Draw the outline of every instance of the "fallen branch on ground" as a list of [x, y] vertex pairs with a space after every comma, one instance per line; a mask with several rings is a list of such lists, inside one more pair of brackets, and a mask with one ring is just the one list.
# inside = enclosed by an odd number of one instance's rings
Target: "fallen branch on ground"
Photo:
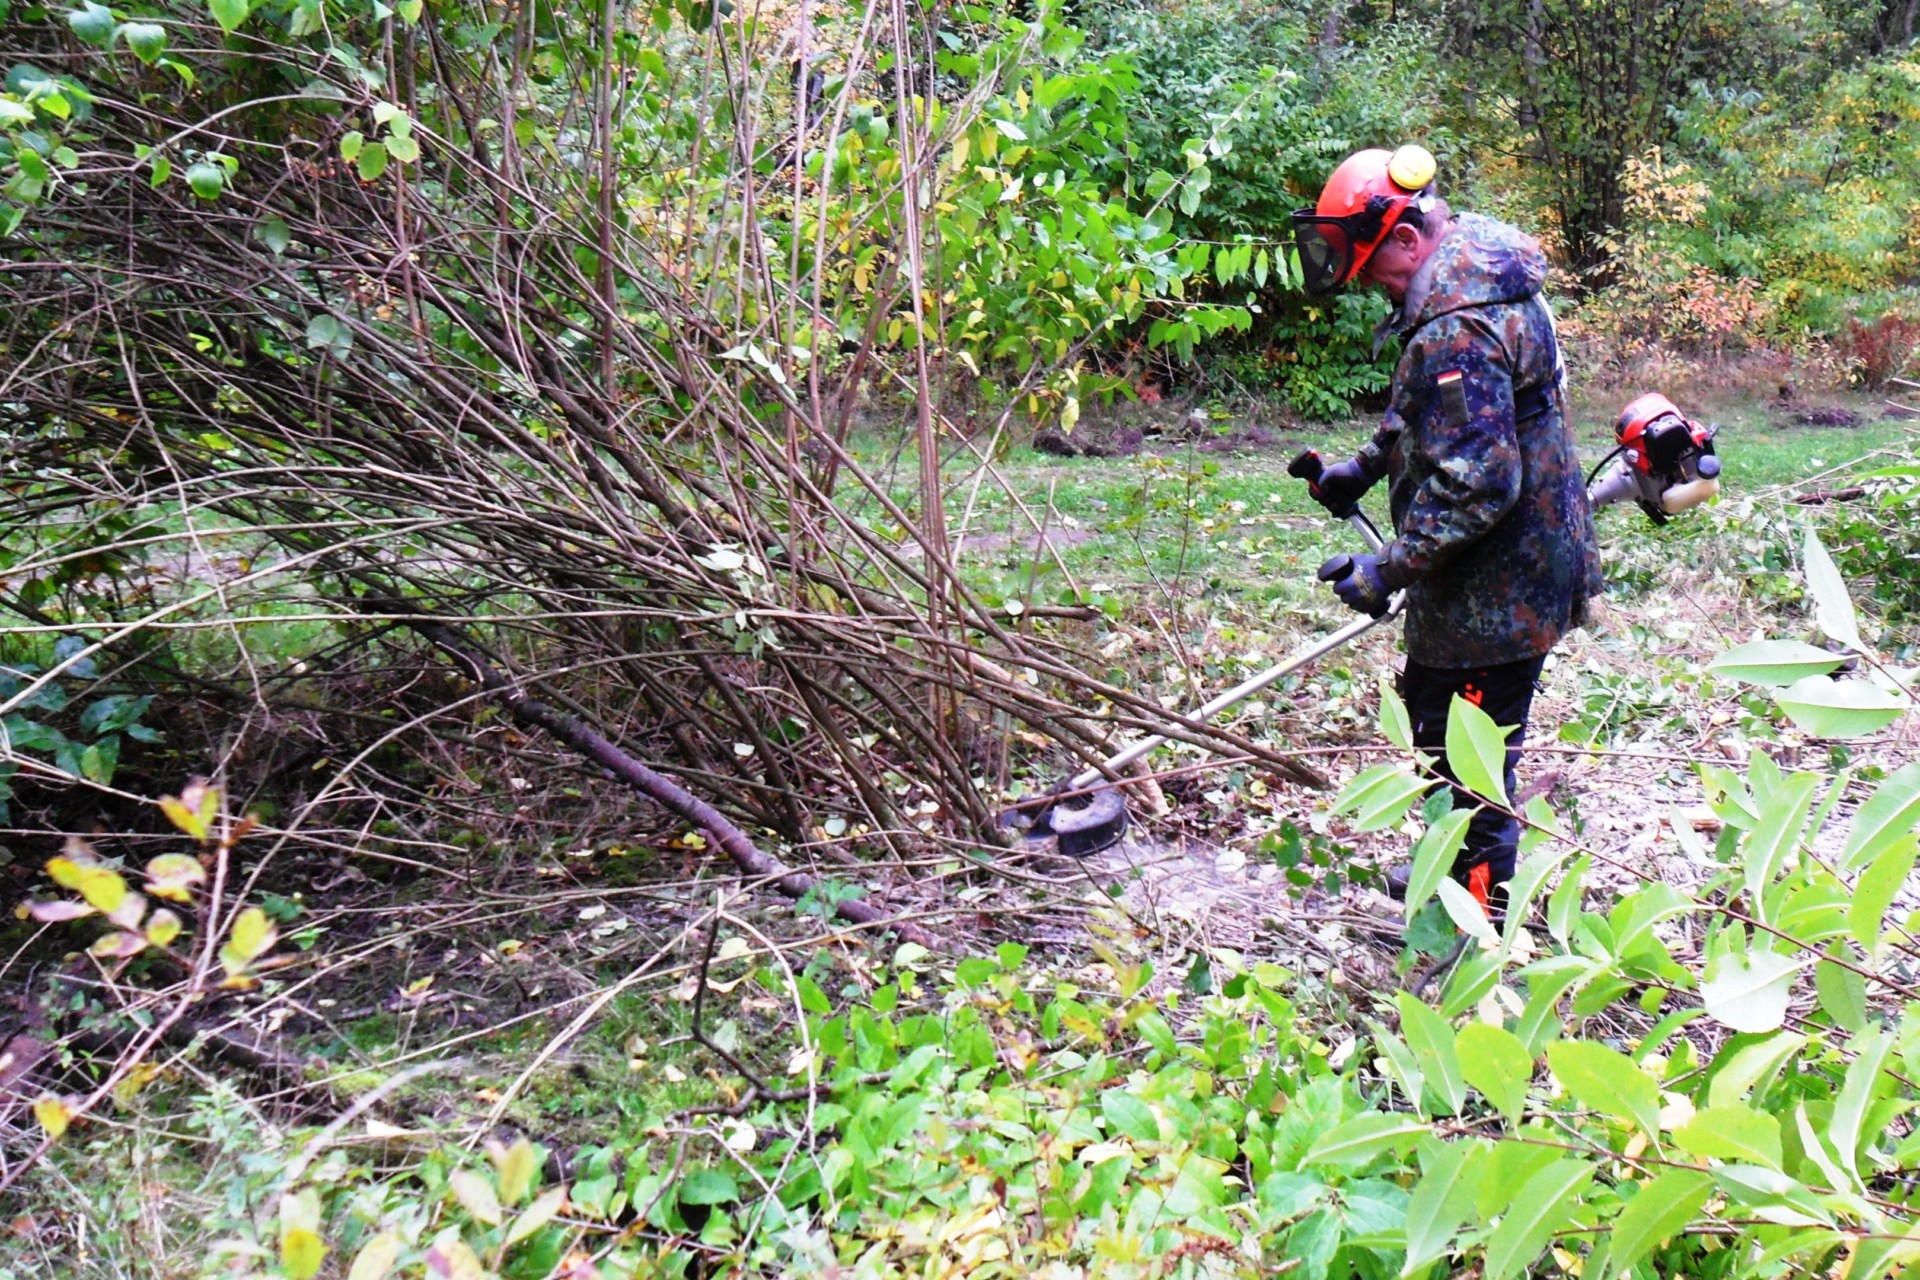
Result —
[[[581, 721], [529, 696], [476, 652], [451, 627], [428, 617], [409, 618], [404, 624], [454, 659], [471, 680], [497, 695], [514, 719], [549, 733], [658, 804], [704, 831], [744, 874], [767, 880], [785, 896], [798, 900], [816, 888], [814, 877], [789, 869], [754, 844], [748, 836], [711, 805], [626, 752]], [[933, 950], [941, 943], [919, 927], [894, 920], [884, 911], [858, 899], [843, 899], [834, 903], [835, 914], [852, 923], [890, 928], [902, 938]]]

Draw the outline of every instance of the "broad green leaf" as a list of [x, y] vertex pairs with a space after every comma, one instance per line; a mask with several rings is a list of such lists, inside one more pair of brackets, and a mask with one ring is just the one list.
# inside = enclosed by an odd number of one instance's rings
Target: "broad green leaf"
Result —
[[1463, 1077], [1516, 1126], [1521, 1122], [1535, 1061], [1520, 1040], [1505, 1029], [1485, 1023], [1474, 1022], [1461, 1029], [1456, 1038], [1456, 1050]]
[[1473, 938], [1489, 945], [1497, 944], [1498, 938], [1483, 908], [1467, 889], [1451, 878], [1443, 878], [1438, 886], [1438, 895], [1448, 915], [1459, 929]]
[[1429, 826], [1414, 846], [1409, 881], [1404, 900], [1404, 917], [1411, 920], [1426, 903], [1449, 873], [1464, 841], [1474, 810], [1463, 808], [1451, 811]]
[[1876, 1084], [1894, 1044], [1893, 1037], [1881, 1030], [1854, 1036], [1849, 1046], [1856, 1055], [1848, 1069], [1840, 1092], [1835, 1099], [1827, 1133], [1843, 1168], [1857, 1172], [1859, 1166], [1858, 1153], [1864, 1118], [1873, 1099]]
[[[1869, 1014], [1868, 1000], [1865, 981], [1859, 973], [1830, 959], [1819, 960], [1815, 966], [1815, 984], [1820, 1006], [1834, 1024], [1851, 1032], [1859, 1032], [1865, 1029]], [[1829, 957], [1850, 958], [1843, 943], [1836, 943], [1828, 950]]]
[[1503, 807], [1508, 803], [1504, 785], [1506, 734], [1482, 709], [1456, 694], [1450, 706], [1446, 735], [1446, 759], [1454, 775], [1468, 791]]
[[723, 1169], [701, 1168], [688, 1173], [680, 1185], [679, 1202], [688, 1205], [714, 1205], [738, 1202], [739, 1196], [738, 1186], [730, 1173]]
[[216, 163], [201, 160], [188, 167], [185, 173], [187, 183], [196, 196], [208, 200], [217, 199], [225, 187], [226, 175], [224, 168]]
[[1770, 952], [1754, 952], [1747, 957], [1729, 956], [1722, 960], [1714, 976], [1701, 984], [1701, 997], [1709, 1015], [1727, 1027], [1740, 1032], [1761, 1033], [1777, 1030], [1784, 1022], [1790, 998], [1792, 983], [1799, 966], [1792, 958]]
[[105, 49], [111, 42], [115, 29], [115, 20], [110, 9], [91, 0], [87, 0], [79, 8], [69, 11], [66, 17], [70, 28], [79, 39], [88, 44]]
[[1399, 1275], [1408, 1278], [1449, 1253], [1455, 1233], [1472, 1213], [1480, 1182], [1488, 1167], [1487, 1148], [1479, 1142], [1438, 1142], [1423, 1148], [1422, 1174], [1415, 1183], [1405, 1216], [1406, 1261]]
[[1906, 765], [1887, 777], [1856, 813], [1841, 855], [1840, 865], [1843, 872], [1854, 873], [1866, 866], [1882, 852], [1913, 832], [1920, 819], [1920, 760]]
[[224, 30], [229, 33], [237, 29], [247, 17], [251, 7], [250, 0], [209, 0], [208, 7], [211, 14]]
[[1531, 1177], [1515, 1197], [1504, 1218], [1488, 1238], [1485, 1253], [1485, 1280], [1505, 1280], [1522, 1272], [1544, 1248], [1554, 1233], [1571, 1219], [1579, 1204], [1579, 1194], [1596, 1173], [1596, 1166], [1578, 1160], [1556, 1159]]
[[1673, 1140], [1680, 1149], [1694, 1155], [1762, 1165], [1777, 1170], [1782, 1168], [1782, 1140], [1779, 1122], [1775, 1116], [1756, 1111], [1743, 1103], [1727, 1103], [1697, 1111], [1692, 1118], [1673, 1132]]
[[1150, 1107], [1138, 1097], [1118, 1089], [1110, 1089], [1103, 1094], [1101, 1100], [1102, 1113], [1107, 1122], [1109, 1133], [1144, 1142], [1154, 1142], [1160, 1139], [1159, 1123]]
[[341, 158], [349, 163], [356, 160], [365, 145], [366, 140], [364, 134], [359, 130], [351, 130], [343, 134], [338, 145]]
[[1521, 1189], [1540, 1171], [1562, 1157], [1563, 1153], [1549, 1144], [1557, 1139], [1540, 1125], [1530, 1126], [1517, 1137], [1496, 1141], [1489, 1159], [1489, 1166], [1476, 1199], [1476, 1210], [1481, 1221], [1490, 1222], [1513, 1206]]
[[1401, 1029], [1420, 1066], [1425, 1082], [1427, 1094], [1437, 1102], [1435, 1109], [1458, 1115], [1466, 1100], [1466, 1087], [1457, 1055], [1454, 1030], [1432, 1008], [1409, 992], [1401, 991], [1395, 998], [1401, 1017]]
[[1508, 886], [1508, 904], [1499, 955], [1503, 964], [1510, 955], [1519, 932], [1523, 930], [1533, 899], [1547, 880], [1571, 852], [1571, 846], [1558, 844], [1531, 856], [1520, 864]]
[[1801, 772], [1777, 788], [1762, 807], [1756, 827], [1743, 840], [1742, 851], [1746, 889], [1751, 899], [1757, 904], [1781, 872], [1802, 831], [1818, 780], [1816, 775]]
[[269, 216], [259, 225], [259, 233], [262, 243], [276, 256], [283, 255], [291, 241], [290, 231], [285, 221], [277, 216]]
[[361, 148], [357, 157], [357, 171], [362, 181], [371, 182], [379, 178], [386, 168], [389, 156], [387, 145], [380, 142], [371, 142]]
[[351, 349], [353, 341], [352, 332], [344, 322], [329, 312], [321, 312], [310, 319], [306, 329], [306, 344], [309, 349], [324, 350], [338, 359], [344, 359]]
[[1550, 935], [1564, 947], [1568, 946], [1574, 921], [1581, 909], [1584, 878], [1591, 865], [1591, 855], [1581, 854], [1570, 866], [1560, 885], [1550, 895], [1547, 916]]
[[1819, 539], [1814, 528], [1808, 525], [1803, 550], [1808, 593], [1814, 604], [1818, 626], [1829, 638], [1858, 652], [1867, 652], [1859, 634], [1855, 609], [1843, 577]]
[[448, 1174], [448, 1184], [461, 1205], [472, 1218], [489, 1226], [499, 1226], [503, 1219], [503, 1212], [494, 1188], [489, 1181], [473, 1171], [462, 1169]]
[[1852, 1251], [1844, 1273], [1846, 1280], [1882, 1280], [1897, 1268], [1904, 1267], [1920, 1259], [1920, 1239], [1909, 1234], [1906, 1238], [1871, 1237], [1854, 1239]]
[[1909, 705], [1904, 697], [1863, 680], [1836, 680], [1818, 676], [1806, 678], [1776, 695], [1776, 702], [1795, 725], [1811, 737], [1845, 739], [1866, 736], [1885, 728], [1901, 718]]
[[1527, 977], [1527, 1002], [1514, 1031], [1531, 1056], [1537, 1057], [1560, 1032], [1562, 1025], [1558, 1012], [1558, 1004], [1566, 990], [1588, 972], [1593, 962], [1570, 956], [1559, 956], [1529, 967], [1522, 971]]
[[120, 26], [119, 33], [129, 49], [145, 64], [152, 65], [165, 50], [167, 43], [167, 33], [164, 27], [154, 23], [142, 22], [127, 22]]
[[1610, 1116], [1637, 1123], [1653, 1138], [1659, 1136], [1659, 1083], [1626, 1055], [1589, 1040], [1557, 1041], [1546, 1048], [1547, 1064], [1566, 1089], [1580, 1104]]
[[1635, 1264], [1680, 1231], [1704, 1205], [1712, 1192], [1712, 1179], [1706, 1173], [1685, 1169], [1669, 1169], [1642, 1187], [1614, 1221], [1606, 1273], [1600, 1280], [1625, 1275]]
[[1418, 1139], [1430, 1132], [1429, 1126], [1415, 1116], [1400, 1114], [1367, 1113], [1342, 1123], [1321, 1136], [1303, 1159], [1303, 1164], [1329, 1166], [1363, 1166], [1387, 1151], [1405, 1151]]
[[1742, 1100], [1762, 1081], [1774, 1074], [1786, 1060], [1805, 1046], [1808, 1038], [1796, 1032], [1781, 1032], [1758, 1042], [1724, 1049], [1711, 1074], [1708, 1083], [1708, 1103], [1715, 1107]]
[[1384, 736], [1394, 745], [1403, 751], [1410, 752], [1414, 750], [1410, 718], [1404, 702], [1395, 688], [1391, 679], [1384, 677], [1379, 681], [1380, 711], [1380, 727]]
[[1808, 676], [1829, 674], [1845, 662], [1847, 658], [1798, 641], [1768, 640], [1745, 644], [1720, 655], [1708, 665], [1707, 670], [1715, 675], [1765, 687], [1784, 688]]
[[1909, 833], [1876, 854], [1860, 875], [1849, 906], [1847, 919], [1850, 932], [1870, 954], [1875, 952], [1885, 929], [1887, 912], [1911, 873], [1920, 850], [1920, 843]]
[[387, 139], [385, 145], [391, 158], [402, 163], [411, 163], [419, 160], [420, 150], [417, 140], [408, 135], [403, 135], [396, 133]]
[[1713, 1170], [1713, 1177], [1732, 1200], [1750, 1210], [1752, 1214], [1786, 1226], [1833, 1226], [1833, 1216], [1802, 1183], [1777, 1171], [1747, 1164], [1727, 1164]]
[[1377, 1022], [1370, 1022], [1375, 1044], [1385, 1062], [1387, 1074], [1394, 1080], [1410, 1105], [1419, 1106], [1424, 1086], [1424, 1074], [1420, 1069], [1411, 1051], [1402, 1039]]

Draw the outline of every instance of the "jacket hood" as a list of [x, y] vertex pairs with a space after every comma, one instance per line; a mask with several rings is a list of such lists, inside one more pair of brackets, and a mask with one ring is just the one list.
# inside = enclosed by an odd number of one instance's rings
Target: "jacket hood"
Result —
[[1414, 328], [1441, 315], [1467, 307], [1522, 302], [1538, 293], [1547, 275], [1547, 262], [1536, 239], [1513, 226], [1487, 217], [1468, 213], [1457, 215], [1437, 247], [1410, 284], [1404, 305], [1396, 316], [1398, 330]]

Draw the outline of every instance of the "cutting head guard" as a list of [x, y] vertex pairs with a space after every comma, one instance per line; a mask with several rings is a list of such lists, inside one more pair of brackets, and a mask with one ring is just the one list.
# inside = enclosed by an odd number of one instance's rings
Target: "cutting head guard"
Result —
[[1307, 293], [1326, 295], [1355, 276], [1412, 204], [1427, 210], [1434, 202], [1433, 182], [1437, 166], [1432, 155], [1422, 146], [1407, 144], [1394, 151], [1375, 149], [1358, 151], [1340, 164], [1328, 179], [1315, 206], [1292, 213], [1295, 235]]

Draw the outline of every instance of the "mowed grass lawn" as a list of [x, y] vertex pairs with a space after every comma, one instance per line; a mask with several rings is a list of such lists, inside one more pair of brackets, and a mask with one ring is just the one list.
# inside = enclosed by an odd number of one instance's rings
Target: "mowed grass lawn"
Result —
[[[1004, 487], [991, 476], [975, 486], [978, 465], [965, 450], [950, 455], [949, 525], [969, 578], [990, 598], [1045, 604], [1150, 594], [1173, 598], [1230, 590], [1244, 606], [1283, 606], [1310, 592], [1313, 572], [1328, 555], [1359, 547], [1357, 535], [1325, 514], [1285, 469], [1299, 448], [1314, 447], [1330, 460], [1345, 457], [1372, 433], [1372, 421], [1273, 433], [1274, 444], [1216, 452], [1197, 443], [1153, 442], [1133, 457], [1058, 458], [1018, 444], [994, 464]], [[1693, 416], [1719, 426], [1717, 449], [1725, 465], [1723, 501], [1768, 494], [1807, 480], [1828, 488], [1912, 448], [1920, 425], [1879, 415], [1885, 402], [1863, 396], [1821, 400], [1852, 409], [1866, 420], [1857, 427], [1794, 426], [1770, 400], [1728, 397], [1682, 405]], [[1590, 467], [1611, 450], [1615, 393], [1574, 399], [1583, 466]], [[913, 456], [870, 436], [860, 451], [904, 480], [914, 474]], [[1386, 524], [1385, 490], [1377, 488], [1365, 505], [1377, 523]], [[1603, 515], [1602, 541], [1619, 532], [1628, 512]], [[1222, 418], [1212, 424], [1223, 436], [1241, 424]], [[1035, 526], [1048, 530], [1043, 545]]]

